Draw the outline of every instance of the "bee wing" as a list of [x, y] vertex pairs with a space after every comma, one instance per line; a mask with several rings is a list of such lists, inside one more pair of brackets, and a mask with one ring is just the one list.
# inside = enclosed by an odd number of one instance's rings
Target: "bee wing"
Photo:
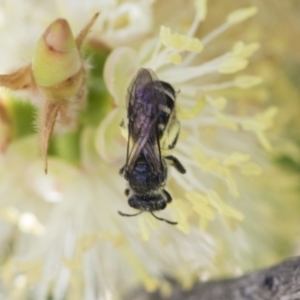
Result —
[[128, 118], [128, 130], [129, 136], [127, 148], [127, 159], [126, 164], [129, 169], [132, 169], [136, 160], [142, 151], [153, 170], [158, 172], [162, 165], [160, 154], [160, 150], [157, 126], [158, 126], [157, 122], [159, 115], [159, 107], [160, 101], [164, 101], [163, 87], [153, 71], [146, 69], [141, 69], [129, 87], [127, 100]]

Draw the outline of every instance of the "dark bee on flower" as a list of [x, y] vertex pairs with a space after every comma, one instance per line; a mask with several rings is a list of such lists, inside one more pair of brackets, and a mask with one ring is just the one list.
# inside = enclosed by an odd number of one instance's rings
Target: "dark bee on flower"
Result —
[[177, 142], [180, 130], [180, 124], [176, 117], [176, 111], [175, 106], [176, 94], [173, 87], [167, 82], [160, 81], [152, 70], [141, 68], [129, 87], [127, 99], [127, 122], [122, 122], [121, 126], [127, 127], [128, 131], [127, 153], [125, 166], [119, 171], [128, 182], [129, 187], [124, 191], [128, 198], [128, 205], [141, 211], [136, 214], [126, 214], [119, 212], [122, 216], [135, 216], [145, 211], [149, 212], [158, 219], [174, 225], [178, 223], [166, 220], [158, 217], [153, 214], [154, 211], [162, 210], [172, 201], [172, 197], [165, 189], [168, 171], [167, 162], [171, 163], [182, 175], [186, 172], [184, 168], [177, 158], [171, 155], [171, 153]]

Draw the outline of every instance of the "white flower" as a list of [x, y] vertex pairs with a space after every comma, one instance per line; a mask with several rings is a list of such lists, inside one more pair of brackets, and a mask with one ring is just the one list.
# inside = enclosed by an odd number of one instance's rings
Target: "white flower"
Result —
[[93, 0], [77, 2], [67, 0], [59, 1], [44, 0], [46, 1], [30, 0], [22, 2], [15, 0], [5, 0], [0, 3], [0, 43], [6, 47], [1, 47], [0, 52], [0, 73], [6, 73], [19, 66], [28, 62], [32, 55], [34, 48], [36, 42], [43, 32], [46, 27], [54, 20], [58, 18], [63, 18], [67, 19], [74, 31], [76, 35], [96, 12], [100, 12], [100, 16], [91, 33], [90, 37], [98, 40], [110, 47], [126, 44], [130, 43], [147, 35], [152, 30], [152, 0], [132, 1], [109, 1], [105, 0], [99, 1]]
[[[192, 36], [200, 23], [205, 18], [206, 12], [202, 1], [196, 1], [198, 11], [187, 35], [172, 32], [170, 28], [162, 26], [160, 32], [160, 40], [152, 40], [139, 51], [126, 47], [115, 49], [107, 60], [104, 75], [109, 89], [115, 100], [116, 109], [102, 123], [98, 130], [97, 147], [100, 154], [106, 159], [115, 158], [119, 153], [118, 140], [114, 139], [114, 146], [104, 142], [105, 137], [104, 133], [108, 132], [112, 135], [118, 124], [115, 120], [123, 115], [127, 88], [132, 78], [140, 67], [148, 67], [154, 70], [161, 80], [171, 83], [178, 92], [177, 110], [182, 127], [182, 140], [176, 147], [175, 154], [188, 170], [185, 176], [172, 171], [172, 176], [178, 186], [185, 191], [181, 196], [186, 198], [189, 202], [178, 199], [171, 204], [173, 216], [179, 220], [179, 229], [188, 233], [190, 221], [187, 216], [193, 212], [198, 214], [202, 230], [206, 227], [207, 221], [214, 219], [216, 213], [240, 222], [243, 218], [241, 214], [226, 204], [241, 195], [235, 178], [239, 176], [259, 175], [262, 169], [251, 160], [251, 145], [254, 141], [251, 135], [246, 135], [244, 131], [251, 131], [255, 133], [262, 144], [266, 149], [270, 149], [270, 145], [265, 136], [265, 131], [271, 126], [273, 117], [276, 113], [276, 108], [270, 108], [263, 113], [252, 116], [243, 117], [234, 113], [234, 106], [222, 95], [222, 91], [231, 87], [244, 88], [249, 88], [261, 82], [259, 77], [242, 75], [226, 80], [226, 75], [235, 73], [245, 68], [248, 63], [248, 59], [260, 46], [256, 43], [245, 44], [241, 42], [235, 43], [230, 51], [200, 63], [202, 53], [212, 40], [225, 30], [253, 15], [257, 10], [253, 7], [239, 10], [230, 14], [227, 18], [226, 22], [201, 40]], [[241, 142], [241, 136], [246, 136], [251, 140]], [[220, 74], [225, 74], [224, 79], [220, 80]], [[218, 192], [221, 186], [224, 192]], [[228, 200], [222, 200], [225, 196]]]
[[[148, 39], [140, 47], [130, 48], [131, 41], [147, 32], [151, 23], [151, 1], [117, 2], [113, 1], [87, 2], [69, 7], [66, 1], [52, 3], [54, 8], [70, 15], [71, 23], [84, 18], [100, 6], [102, 18], [100, 32], [107, 32], [107, 43], [115, 44], [121, 35], [121, 43], [128, 46], [116, 48], [107, 59], [104, 76], [109, 91], [113, 98], [113, 106], [103, 107], [103, 111], [111, 110], [97, 127], [79, 118], [80, 129], [73, 135], [63, 137], [55, 136], [52, 154], [49, 159], [49, 173], [46, 178], [43, 172], [42, 160], [37, 151], [37, 139], [35, 135], [24, 137], [16, 135], [1, 157], [0, 174], [0, 212], [2, 228], [0, 232], [0, 256], [2, 263], [0, 275], [6, 299], [44, 299], [48, 296], [55, 300], [69, 299], [76, 300], [122, 299], [124, 293], [139, 284], [143, 284], [148, 291], [158, 290], [164, 295], [170, 295], [170, 287], [165, 276], [178, 279], [184, 288], [188, 288], [199, 278], [204, 280], [216, 275], [240, 273], [256, 264], [258, 253], [263, 262], [273, 245], [264, 240], [267, 232], [261, 232], [261, 226], [267, 227], [268, 220], [257, 204], [264, 205], [268, 199], [259, 195], [248, 181], [261, 173], [265, 163], [258, 146], [257, 139], [267, 151], [271, 147], [264, 133], [272, 124], [276, 109], [272, 107], [253, 116], [240, 114], [234, 101], [224, 94], [227, 88], [241, 88], [240, 96], [244, 90], [261, 82], [259, 77], [235, 74], [247, 66], [249, 57], [259, 48], [257, 43], [235, 42], [227, 53], [221, 54], [210, 50], [217, 48], [218, 43], [211, 43], [224, 31], [253, 15], [257, 11], [253, 7], [239, 10], [230, 14], [222, 25], [200, 40], [195, 35], [198, 25], [206, 18], [206, 1], [196, 1], [196, 14], [187, 34], [173, 32], [171, 28], [162, 25], [159, 38]], [[124, 193], [126, 182], [118, 173], [125, 161], [126, 141], [121, 135], [119, 124], [126, 113], [125, 104], [126, 91], [132, 78], [141, 67], [153, 68], [160, 79], [171, 83], [178, 92], [177, 101], [177, 111], [182, 127], [180, 139], [174, 153], [188, 170], [186, 175], [177, 174], [171, 167], [167, 187], [174, 199], [160, 215], [180, 223], [176, 226], [171, 226], [154, 218], [146, 213], [134, 218], [122, 218], [116, 211], [130, 211]], [[91, 88], [99, 88], [91, 74], [90, 80]], [[119, 30], [117, 24], [130, 24]], [[68, 154], [78, 152], [75, 159]], [[139, 29], [140, 16], [144, 16]], [[90, 92], [89, 104], [93, 96]], [[6, 250], [10, 244], [13, 249]], [[257, 248], [250, 247], [257, 243]]]

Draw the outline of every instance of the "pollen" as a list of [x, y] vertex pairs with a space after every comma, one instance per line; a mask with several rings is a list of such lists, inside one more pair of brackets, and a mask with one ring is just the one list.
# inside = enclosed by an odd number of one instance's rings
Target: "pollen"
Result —
[[236, 24], [244, 21], [249, 18], [253, 16], [258, 12], [257, 7], [253, 6], [251, 7], [245, 8], [236, 10], [229, 14], [227, 18], [227, 22], [231, 24]]
[[234, 83], [236, 87], [247, 89], [262, 83], [263, 81], [261, 77], [248, 75], [242, 75], [244, 76], [240, 76], [236, 78], [235, 77]]
[[241, 58], [231, 57], [220, 64], [218, 71], [219, 73], [224, 74], [231, 74], [244, 69], [246, 68], [248, 64], [248, 60]]
[[171, 53], [167, 55], [168, 60], [175, 65], [179, 65], [182, 61], [182, 57], [181, 56], [179, 53]]

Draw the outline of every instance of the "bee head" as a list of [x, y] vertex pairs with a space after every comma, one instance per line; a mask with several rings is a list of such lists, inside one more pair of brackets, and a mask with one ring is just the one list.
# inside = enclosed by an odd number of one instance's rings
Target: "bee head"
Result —
[[166, 199], [164, 198], [162, 194], [156, 194], [152, 195], [145, 195], [141, 196], [137, 195], [132, 195], [128, 200], [128, 202], [129, 206], [142, 211], [153, 211], [162, 210], [166, 207], [167, 203]]

